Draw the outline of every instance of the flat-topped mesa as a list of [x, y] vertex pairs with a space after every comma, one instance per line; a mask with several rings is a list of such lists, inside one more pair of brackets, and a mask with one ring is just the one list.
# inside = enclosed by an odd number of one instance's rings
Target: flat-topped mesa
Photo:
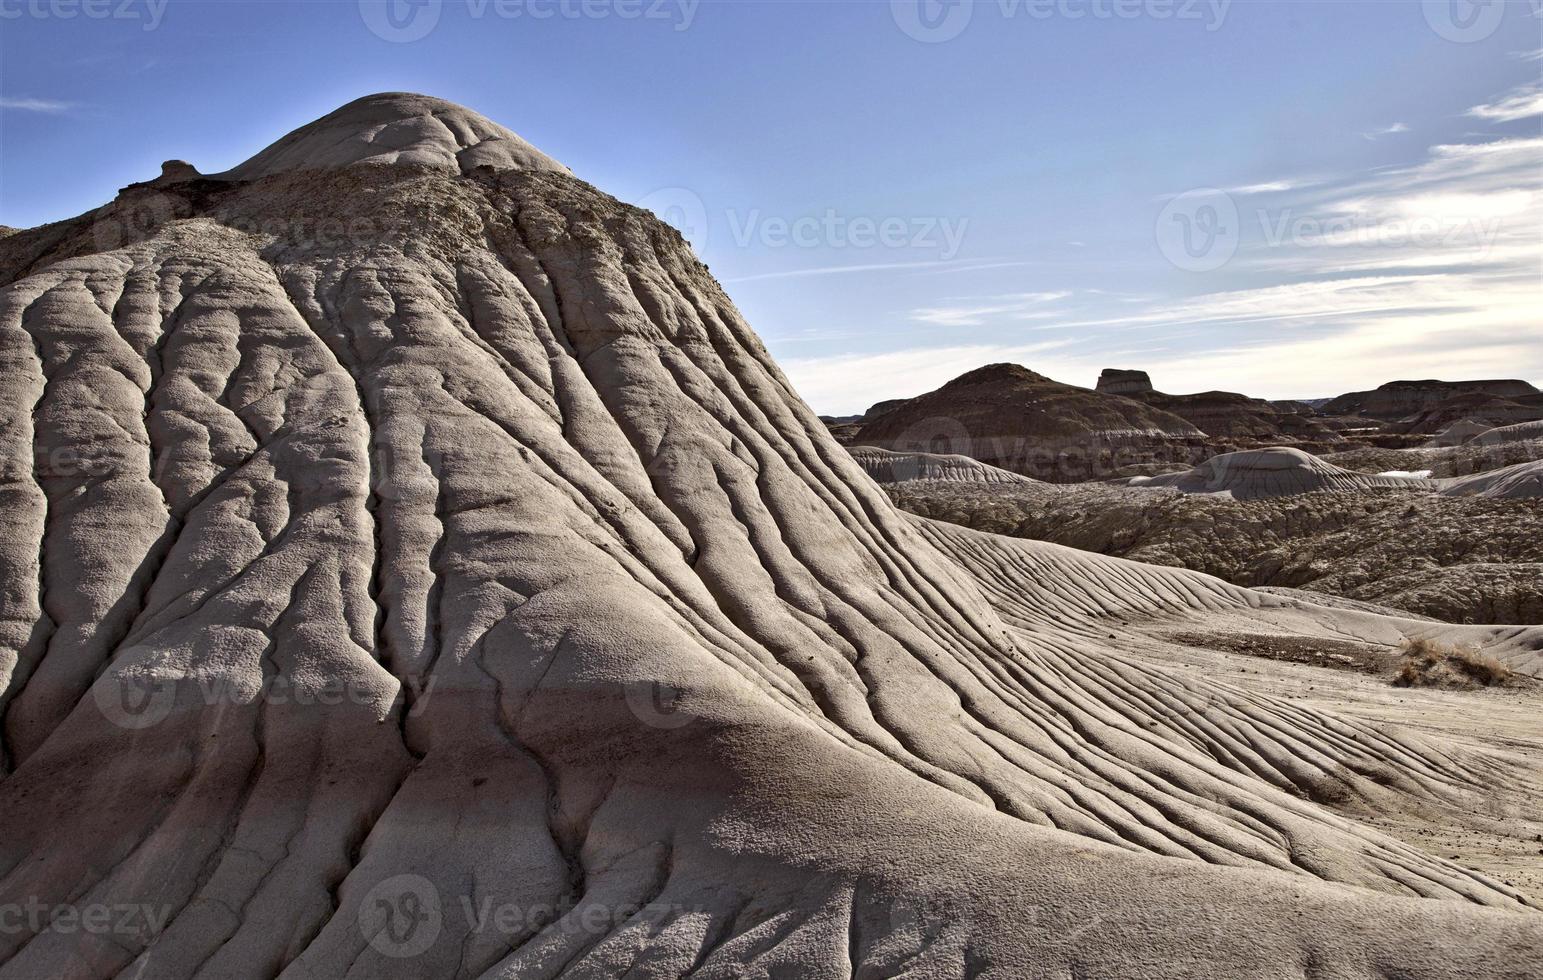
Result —
[[1513, 379], [1446, 382], [1438, 380], [1403, 380], [1386, 383], [1373, 390], [1342, 394], [1322, 406], [1321, 412], [1326, 415], [1357, 415], [1394, 421], [1452, 398], [1464, 395], [1482, 395], [1503, 399], [1528, 398], [1539, 394], [1538, 389], [1526, 381]]
[[1106, 368], [1102, 371], [1096, 384], [1095, 390], [1101, 393], [1119, 395], [1139, 394], [1154, 391], [1153, 385], [1147, 372], [1140, 370]]
[[504, 127], [471, 110], [444, 100], [411, 93], [380, 93], [355, 100], [313, 122], [292, 131], [251, 158], [219, 176], [231, 179], [252, 180], [284, 171], [340, 168], [361, 164], [406, 164], [432, 167], [465, 174], [482, 165], [504, 170], [536, 170], [569, 173], [567, 168]]

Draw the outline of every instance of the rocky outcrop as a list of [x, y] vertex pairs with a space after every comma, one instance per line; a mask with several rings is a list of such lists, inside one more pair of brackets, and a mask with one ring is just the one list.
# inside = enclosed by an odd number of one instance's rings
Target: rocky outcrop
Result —
[[[1295, 617], [1302, 628], [1396, 643], [1414, 626], [1361, 613], [1312, 610], [1170, 570], [1043, 557], [985, 534], [963, 541], [902, 516], [825, 431], [681, 236], [651, 215], [598, 192], [468, 110], [416, 96], [380, 96], [346, 107], [221, 177], [130, 190], [97, 212], [0, 240], [0, 692], [4, 707], [0, 907], [48, 910], [0, 929], [0, 976], [285, 978], [892, 976], [1263, 976], [1302, 970], [1333, 977], [1523, 975], [1543, 954], [1543, 924], [1513, 888], [1362, 825], [1322, 803], [1476, 808], [1495, 784], [1525, 776], [1513, 762], [1248, 691], [1107, 645], [1112, 615]], [[1092, 407], [1070, 434], [1137, 431], [1183, 441], [1191, 428], [1132, 401], [1124, 412]], [[1080, 398], [1018, 371], [994, 372], [1048, 420]], [[1509, 658], [1535, 638], [1513, 630], [1465, 633]], [[141, 928], [73, 929], [97, 910]]]
[[1269, 449], [1235, 452], [1212, 457], [1187, 472], [1150, 477], [1134, 477], [1129, 485], [1153, 488], [1174, 488], [1186, 493], [1227, 494], [1237, 499], [1253, 499], [1290, 496], [1324, 491], [1355, 492], [1379, 489], [1402, 489], [1433, 490], [1436, 484], [1417, 478], [1370, 475], [1338, 467], [1300, 450], [1283, 446]]
[[1456, 496], [1480, 496], [1498, 499], [1518, 499], [1543, 497], [1543, 460], [1518, 464], [1500, 469], [1453, 479], [1442, 482], [1441, 489], [1442, 494]]
[[1126, 396], [1147, 394], [1155, 390], [1146, 371], [1137, 370], [1105, 368], [1101, 373], [1094, 389], [1100, 393]]
[[900, 453], [869, 446], [856, 446], [849, 449], [850, 456], [879, 484], [913, 480], [942, 480], [994, 484], [1037, 485], [1053, 491], [1052, 485], [982, 463], [966, 456], [922, 453]]
[[1422, 448], [1437, 448], [1461, 446], [1474, 437], [1493, 428], [1490, 424], [1465, 417], [1449, 426], [1423, 445]]
[[927, 394], [909, 400], [863, 425], [857, 437], [861, 443], [900, 452], [924, 452], [965, 455], [994, 466], [1049, 482], [1074, 482], [1106, 476], [1127, 465], [1156, 462], [1193, 462], [1205, 454], [1205, 434], [1181, 418], [1130, 399], [1106, 395], [1054, 381], [1016, 364], [995, 364], [972, 371]]
[[1498, 446], [1516, 443], [1543, 442], [1543, 420], [1539, 420], [1493, 428], [1474, 436], [1471, 441], [1475, 446]]

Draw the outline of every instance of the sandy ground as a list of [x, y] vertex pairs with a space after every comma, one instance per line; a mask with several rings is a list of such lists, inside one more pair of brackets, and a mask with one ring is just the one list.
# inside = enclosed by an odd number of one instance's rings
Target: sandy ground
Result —
[[[1304, 702], [1313, 707], [1373, 722], [1394, 724], [1425, 734], [1443, 745], [1477, 749], [1514, 760], [1534, 772], [1543, 772], [1543, 685], [1534, 683], [1520, 689], [1438, 690], [1394, 687], [1385, 672], [1367, 673], [1367, 657], [1355, 657], [1355, 665], [1336, 659], [1355, 655], [1330, 644], [1324, 646], [1325, 660], [1335, 660], [1335, 668], [1295, 662], [1305, 652], [1292, 647], [1289, 659], [1276, 659], [1297, 637], [1287, 638], [1269, 654], [1250, 654], [1222, 648], [1256, 646], [1258, 631], [1232, 633], [1217, 631], [1210, 647], [1141, 642], [1129, 647], [1150, 658], [1188, 668], [1201, 677], [1220, 678], [1251, 691]], [[1525, 892], [1533, 902], [1543, 906], [1543, 796], [1537, 784], [1519, 783], [1498, 794], [1488, 807], [1465, 812], [1446, 807], [1423, 806], [1394, 813], [1374, 813], [1360, 807], [1342, 812], [1427, 851], [1499, 879]], [[1199, 640], [1203, 630], [1169, 625], [1170, 635], [1181, 635], [1187, 644]]]

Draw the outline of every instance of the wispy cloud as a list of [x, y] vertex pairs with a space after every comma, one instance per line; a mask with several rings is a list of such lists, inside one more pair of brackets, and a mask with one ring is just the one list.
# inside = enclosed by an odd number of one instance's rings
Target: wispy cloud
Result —
[[1400, 122], [1396, 122], [1386, 127], [1365, 132], [1361, 134], [1363, 138], [1370, 141], [1374, 141], [1384, 136], [1391, 135], [1400, 134], [1409, 132], [1409, 127], [1404, 123]]
[[958, 273], [1022, 266], [1032, 263], [1018, 260], [963, 260], [952, 259], [908, 262], [876, 263], [824, 266], [755, 274], [721, 280], [726, 284], [731, 284], [770, 280], [891, 271], [922, 271], [939, 274]]
[[[1281, 193], [1313, 185], [1320, 182], [1319, 178], [1288, 178], [1219, 188], [1224, 193], [1235, 196]], [[1180, 196], [1178, 191], [1156, 195], [1156, 200], [1167, 201]]]
[[992, 319], [1024, 320], [1049, 318], [1059, 314], [1053, 311], [1044, 309], [1045, 305], [1068, 297], [1071, 293], [1064, 291], [1015, 293], [963, 301], [954, 305], [919, 308], [911, 312], [910, 319], [931, 325], [952, 327], [981, 325]]
[[66, 112], [76, 107], [76, 103], [50, 99], [0, 96], [0, 109], [55, 114]]
[[1291, 180], [1278, 180], [1245, 185], [1226, 189], [1228, 193], [1239, 195], [1247, 195], [1285, 192], [1301, 186], [1299, 182]]
[[1470, 108], [1466, 114], [1472, 117], [1494, 121], [1515, 121], [1543, 114], [1543, 82], [1534, 82], [1518, 88], [1493, 103], [1483, 104]]
[[[909, 320], [938, 326], [979, 328], [970, 335], [994, 341], [970, 346], [919, 347], [877, 354], [796, 360], [788, 368], [796, 386], [822, 411], [859, 411], [872, 401], [920, 393], [989, 361], [1018, 360], [1061, 381], [1085, 385], [1122, 356], [1149, 370], [1164, 390], [1181, 392], [1223, 387], [1265, 397], [1325, 396], [1395, 377], [1515, 376], [1535, 381], [1543, 377], [1543, 346], [1537, 340], [1537, 312], [1543, 308], [1543, 237], [1543, 135], [1433, 145], [1413, 162], [1352, 174], [1249, 185], [1233, 192], [1279, 195], [1238, 201], [1242, 244], [1223, 274], [1195, 280], [1203, 291], [1190, 295], [1107, 296], [1092, 289], [964, 296], [910, 311]], [[1055, 341], [1019, 344], [1024, 320], [1035, 329], [1056, 328]], [[1518, 101], [1514, 92], [1495, 105]]]

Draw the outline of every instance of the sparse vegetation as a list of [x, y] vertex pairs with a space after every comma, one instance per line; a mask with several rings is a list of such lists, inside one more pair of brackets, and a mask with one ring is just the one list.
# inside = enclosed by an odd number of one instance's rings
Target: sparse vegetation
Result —
[[1393, 681], [1396, 687], [1439, 687], [1463, 689], [1517, 684], [1520, 680], [1513, 671], [1495, 658], [1469, 646], [1448, 644], [1422, 637], [1406, 641], [1402, 651], [1404, 659]]

